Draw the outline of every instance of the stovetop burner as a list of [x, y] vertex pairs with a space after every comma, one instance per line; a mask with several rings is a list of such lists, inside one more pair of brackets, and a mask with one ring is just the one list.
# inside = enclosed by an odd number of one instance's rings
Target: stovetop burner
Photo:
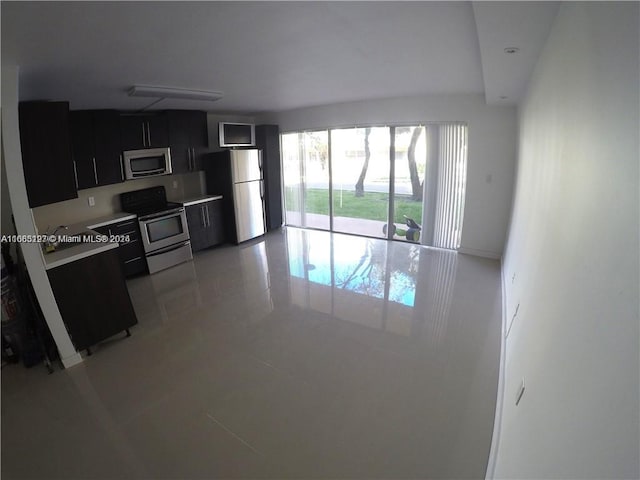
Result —
[[157, 186], [144, 189], [122, 193], [120, 195], [121, 205], [123, 212], [134, 213], [140, 217], [180, 207], [180, 204], [173, 202], [168, 202], [166, 198], [166, 192], [164, 186]]

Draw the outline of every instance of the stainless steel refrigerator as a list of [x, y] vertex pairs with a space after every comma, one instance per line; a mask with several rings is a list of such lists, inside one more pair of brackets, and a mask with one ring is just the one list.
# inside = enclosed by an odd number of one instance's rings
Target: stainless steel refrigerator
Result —
[[258, 149], [239, 149], [216, 152], [211, 154], [203, 162], [206, 178], [206, 190], [209, 195], [223, 195], [225, 235], [229, 242], [240, 243], [264, 234], [266, 225], [265, 216], [264, 187], [262, 161], [262, 151]]
[[248, 149], [244, 150], [229, 150], [231, 169], [231, 177], [233, 192], [233, 203], [235, 218], [236, 234], [238, 243], [263, 235], [265, 231], [264, 186], [262, 172], [262, 158], [261, 151], [257, 149]]

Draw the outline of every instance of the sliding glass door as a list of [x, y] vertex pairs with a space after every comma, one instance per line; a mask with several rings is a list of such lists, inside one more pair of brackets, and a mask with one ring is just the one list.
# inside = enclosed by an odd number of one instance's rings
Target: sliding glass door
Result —
[[389, 127], [368, 127], [364, 128], [336, 129], [331, 131], [331, 156], [333, 195], [333, 231], [386, 238], [385, 227], [388, 215], [389, 187]]
[[394, 144], [393, 179], [393, 202], [391, 206], [393, 213], [393, 224], [391, 228], [394, 239], [416, 243], [420, 243], [423, 220], [423, 195], [426, 164], [426, 135], [424, 126], [404, 126], [393, 128]]
[[367, 236], [397, 240], [450, 249], [460, 248], [466, 181], [467, 141], [467, 126], [459, 123], [431, 123], [426, 125], [374, 126], [288, 133], [281, 135], [286, 224]]
[[289, 133], [281, 135], [284, 190], [285, 222], [290, 225], [330, 230], [329, 202], [330, 194], [329, 186], [330, 182], [328, 151], [328, 131]]

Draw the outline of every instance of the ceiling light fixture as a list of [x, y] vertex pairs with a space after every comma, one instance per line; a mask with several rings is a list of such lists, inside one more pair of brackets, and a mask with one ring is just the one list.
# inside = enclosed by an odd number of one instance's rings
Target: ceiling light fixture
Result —
[[504, 52], [507, 54], [514, 54], [518, 52], [519, 50], [519, 48], [515, 47], [508, 47], [504, 49]]
[[174, 98], [198, 100], [215, 101], [220, 99], [224, 96], [222, 92], [189, 89], [174, 87], [166, 87], [142, 85], [134, 85], [129, 89], [128, 96], [134, 96], [160, 98]]

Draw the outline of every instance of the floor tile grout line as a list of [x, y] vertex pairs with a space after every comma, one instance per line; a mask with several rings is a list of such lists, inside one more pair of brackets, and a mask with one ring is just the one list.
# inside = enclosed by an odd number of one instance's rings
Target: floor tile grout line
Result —
[[228, 433], [238, 440], [243, 444], [249, 448], [255, 453], [265, 458], [265, 455], [261, 452], [256, 449], [251, 445], [219, 421], [214, 417], [211, 414], [207, 413], [206, 416], [218, 425]]

